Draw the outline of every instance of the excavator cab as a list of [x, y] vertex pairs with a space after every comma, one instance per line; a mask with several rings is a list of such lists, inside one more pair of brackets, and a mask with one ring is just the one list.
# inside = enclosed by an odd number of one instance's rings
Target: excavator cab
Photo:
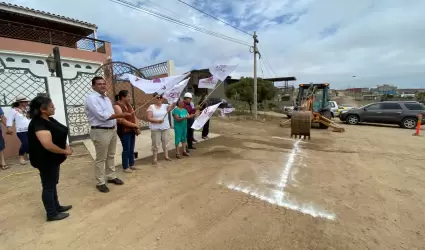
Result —
[[331, 108], [329, 102], [329, 84], [325, 83], [321, 83], [319, 84], [300, 84], [299, 88], [298, 93], [294, 107], [295, 110], [300, 110], [303, 103], [307, 101], [307, 99], [311, 98], [313, 99], [312, 104], [312, 112], [325, 113], [330, 112]]
[[331, 118], [331, 109], [329, 95], [329, 84], [325, 83], [311, 84], [300, 84], [297, 97], [294, 104], [294, 111], [291, 118], [291, 136], [309, 138], [310, 140], [310, 129], [312, 123], [319, 123], [319, 128], [326, 129], [331, 126], [336, 132], [342, 132], [345, 130], [330, 120]]

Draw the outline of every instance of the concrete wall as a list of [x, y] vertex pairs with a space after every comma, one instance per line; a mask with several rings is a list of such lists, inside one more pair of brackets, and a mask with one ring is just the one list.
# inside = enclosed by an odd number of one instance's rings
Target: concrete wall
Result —
[[[51, 52], [54, 46], [10, 39], [5, 40], [9, 43], [4, 44], [5, 38], [0, 38], [0, 57], [7, 68], [22, 68], [27, 70], [37, 76], [47, 78], [47, 85], [48, 93], [52, 99], [56, 107], [56, 112], [55, 119], [66, 125], [66, 123], [64, 99], [60, 79], [56, 77], [50, 77], [51, 73], [48, 70], [46, 59]], [[39, 93], [46, 93], [46, 89], [42, 82], [30, 86], [31, 80], [27, 80], [28, 74], [15, 73], [11, 73], [6, 70], [0, 73], [0, 105], [5, 113], [9, 112], [10, 108], [11, 100], [14, 100], [17, 95], [21, 94], [30, 99], [34, 98]], [[103, 64], [107, 57], [107, 54], [97, 55], [101, 53], [82, 51], [75, 51], [78, 49], [73, 49], [60, 47], [64, 78], [74, 78], [78, 72], [82, 72], [93, 73]], [[6, 148], [4, 152], [6, 157], [13, 157], [18, 155], [18, 150], [20, 143], [15, 135], [5, 135], [6, 128], [2, 125], [2, 129], [6, 144]], [[5, 47], [9, 48], [12, 47], [25, 50], [23, 51], [4, 50]], [[74, 58], [68, 56], [81, 56], [82, 58]], [[28, 48], [28, 44], [36, 45]], [[10, 44], [10, 40], [15, 42]], [[39, 80], [37, 77], [33, 79]], [[1, 70], [4, 67], [0, 66]]]

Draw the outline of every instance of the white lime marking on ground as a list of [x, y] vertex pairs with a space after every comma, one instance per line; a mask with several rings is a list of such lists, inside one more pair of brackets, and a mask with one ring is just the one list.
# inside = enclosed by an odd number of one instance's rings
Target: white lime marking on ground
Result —
[[[261, 192], [259, 187], [255, 188], [254, 185], [244, 186], [246, 185], [238, 185], [233, 183], [229, 184], [225, 184], [219, 181], [218, 185], [223, 185], [232, 190], [244, 193], [259, 199], [267, 202], [273, 204], [293, 210], [298, 211], [302, 213], [310, 216], [323, 218], [331, 220], [335, 220], [335, 215], [324, 210], [316, 207], [315, 205], [310, 203], [306, 204], [300, 204], [296, 202], [290, 200], [286, 197], [285, 188], [287, 187], [289, 180], [289, 176], [291, 175], [294, 163], [297, 156], [300, 151], [299, 144], [303, 142], [300, 140], [296, 140], [286, 162], [279, 180], [275, 189], [272, 189], [272, 192]], [[264, 176], [262, 182], [263, 183], [276, 183], [269, 180], [264, 180]]]

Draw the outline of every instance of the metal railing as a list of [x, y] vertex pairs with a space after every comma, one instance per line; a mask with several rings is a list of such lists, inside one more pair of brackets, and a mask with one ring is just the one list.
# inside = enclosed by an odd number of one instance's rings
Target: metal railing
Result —
[[79, 35], [37, 26], [0, 19], [0, 37], [4, 37], [35, 42], [78, 49], [83, 50], [102, 53], [106, 53], [105, 45], [105, 41], [103, 41]]
[[167, 62], [163, 62], [161, 63], [160, 63], [144, 67], [139, 69], [143, 74], [146, 78], [151, 79], [152, 77], [166, 75], [164, 74], [168, 74], [168, 67]]

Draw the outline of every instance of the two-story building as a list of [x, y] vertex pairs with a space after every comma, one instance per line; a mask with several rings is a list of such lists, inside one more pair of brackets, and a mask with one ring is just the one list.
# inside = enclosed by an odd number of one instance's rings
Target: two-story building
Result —
[[[70, 128], [70, 141], [88, 137], [90, 130], [84, 110], [85, 97], [92, 91], [91, 80], [99, 71], [105, 64], [110, 65], [112, 58], [111, 43], [97, 39], [97, 25], [75, 19], [21, 6], [0, 2], [0, 105], [7, 114], [17, 95], [23, 95], [30, 99], [41, 93], [49, 94], [56, 106], [56, 113], [55, 118]], [[173, 74], [173, 61], [169, 61], [149, 66], [139, 69], [146, 77], [151, 78], [163, 77]], [[139, 90], [134, 90], [129, 83], [108, 82], [111, 90], [117, 91], [121, 89], [130, 88], [135, 99], [134, 103], [136, 107], [146, 102], [151, 96], [146, 95]], [[49, 71], [47, 59], [52, 53], [54, 47], [59, 47], [63, 77], [57, 77]], [[6, 141], [5, 157], [9, 157], [18, 155], [19, 140], [14, 135], [6, 135], [3, 124], [3, 135]], [[114, 92], [108, 94], [112, 98]]]

